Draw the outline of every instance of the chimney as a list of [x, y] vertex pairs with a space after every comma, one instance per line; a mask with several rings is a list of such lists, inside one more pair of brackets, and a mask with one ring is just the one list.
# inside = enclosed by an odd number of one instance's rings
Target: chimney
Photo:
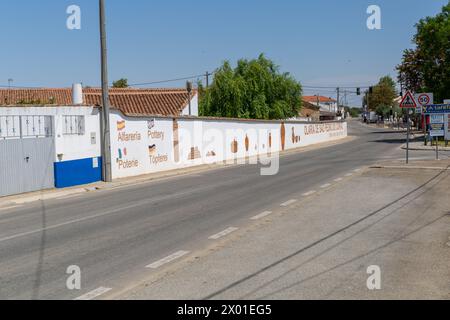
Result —
[[72, 89], [72, 101], [73, 105], [82, 105], [83, 103], [83, 92], [82, 85], [79, 83], [75, 83], [77, 84], [73, 84]]

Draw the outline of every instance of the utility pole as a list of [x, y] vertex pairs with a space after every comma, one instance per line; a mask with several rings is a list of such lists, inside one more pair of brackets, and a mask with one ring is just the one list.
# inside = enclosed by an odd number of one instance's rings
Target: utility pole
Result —
[[209, 76], [213, 74], [210, 74], [207, 70], [206, 75], [206, 87], [208, 90], [209, 86]]
[[192, 86], [192, 82], [188, 81], [187, 80], [186, 87], [188, 96], [189, 110], [189, 116], [193, 115], [192, 114], [191, 107], [191, 98]]
[[99, 0], [100, 26], [101, 50], [101, 70], [102, 92], [102, 99], [103, 103], [102, 114], [102, 139], [103, 171], [103, 180], [106, 182], [112, 182], [111, 148], [110, 125], [110, 109], [109, 102], [107, 62], [106, 30], [105, 8], [104, 4], [104, 0]]
[[11, 104], [11, 84], [14, 80], [11, 78], [9, 78], [8, 81], [8, 104]]
[[338, 86], [337, 91], [337, 107], [336, 114], [339, 110], [340, 94], [340, 89]]

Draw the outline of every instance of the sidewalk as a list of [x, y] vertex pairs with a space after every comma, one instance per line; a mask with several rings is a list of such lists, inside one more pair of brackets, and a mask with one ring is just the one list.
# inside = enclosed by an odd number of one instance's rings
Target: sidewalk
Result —
[[[420, 142], [411, 142], [410, 145], [410, 150], [415, 151], [431, 151], [435, 152], [436, 151], [436, 147], [435, 145], [431, 146], [429, 142], [427, 146], [425, 146], [423, 141]], [[439, 146], [439, 151], [450, 151], [450, 145], [449, 147]], [[406, 144], [401, 147], [404, 149], [406, 149]], [[423, 140], [423, 136], [422, 139]]]
[[[450, 161], [428, 162], [421, 161], [410, 165], [407, 170], [399, 170], [400, 162], [384, 162], [377, 168], [367, 169], [327, 189], [307, 197], [285, 208], [280, 207], [270, 215], [241, 229], [221, 242], [214, 243], [203, 251], [194, 253], [185, 260], [173, 265], [163, 272], [150, 275], [145, 284], [123, 293], [117, 298], [134, 299], [348, 299], [450, 299], [450, 215], [450, 170], [440, 171], [441, 167], [450, 167]], [[382, 290], [370, 291], [367, 287], [367, 268], [373, 265], [380, 266], [382, 274]]]

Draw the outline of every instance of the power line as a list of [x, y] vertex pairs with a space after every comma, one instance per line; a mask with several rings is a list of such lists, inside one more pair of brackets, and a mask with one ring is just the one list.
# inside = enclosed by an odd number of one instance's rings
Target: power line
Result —
[[164, 83], [175, 82], [186, 80], [188, 80], [198, 78], [206, 78], [214, 74], [209, 72], [208, 73], [186, 77], [172, 79], [155, 81], [148, 82], [142, 83], [130, 84], [130, 86], [142, 86], [158, 84]]

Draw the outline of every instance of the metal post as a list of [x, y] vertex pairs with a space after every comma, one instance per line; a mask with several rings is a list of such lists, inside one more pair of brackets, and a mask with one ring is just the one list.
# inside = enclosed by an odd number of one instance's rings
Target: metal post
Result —
[[436, 135], [436, 160], [439, 160], [439, 149], [438, 145], [439, 139]]
[[406, 157], [406, 164], [409, 164], [409, 151], [410, 133], [410, 121], [409, 108], [407, 111], [407, 140]]
[[106, 34], [106, 24], [105, 13], [104, 0], [99, 0], [100, 26], [101, 50], [101, 70], [102, 92], [102, 100], [103, 104], [102, 111], [102, 134], [103, 178], [104, 182], [112, 182], [111, 148], [110, 133], [110, 112], [108, 86], [107, 57]]
[[191, 97], [192, 87], [192, 83], [189, 81], [187, 81], [186, 86], [188, 99], [189, 107], [189, 116], [193, 115], [192, 114], [191, 107]]
[[209, 78], [210, 74], [207, 70], [206, 75], [206, 87], [208, 90], [209, 86]]
[[337, 107], [336, 114], [339, 110], [339, 106], [340, 100], [339, 102], [340, 98], [340, 89], [338, 86], [337, 91]]

